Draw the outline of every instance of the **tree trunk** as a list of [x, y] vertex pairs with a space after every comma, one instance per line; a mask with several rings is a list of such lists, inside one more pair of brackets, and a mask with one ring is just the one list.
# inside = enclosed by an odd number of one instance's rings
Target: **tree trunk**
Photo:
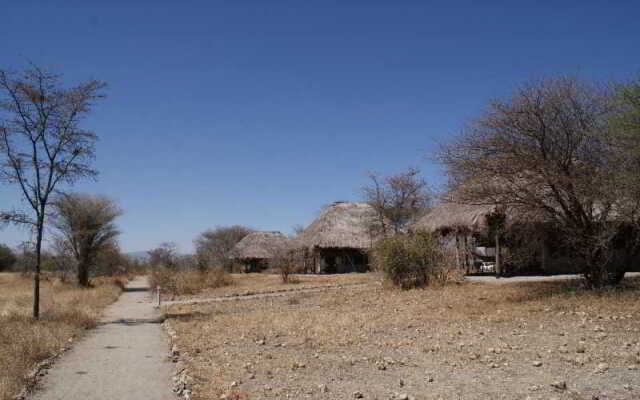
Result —
[[78, 263], [78, 267], [77, 274], [78, 284], [83, 287], [88, 287], [89, 285], [89, 260], [85, 259], [83, 259]]
[[541, 256], [540, 267], [543, 273], [546, 274], [548, 273], [548, 247], [547, 243], [546, 238], [542, 238], [541, 251]]
[[500, 234], [496, 232], [495, 237], [495, 273], [497, 277], [501, 277], [503, 272], [502, 269], [501, 251]]
[[40, 313], [39, 303], [40, 297], [40, 281], [41, 259], [41, 252], [43, 232], [44, 218], [42, 217], [38, 217], [37, 226], [36, 249], [36, 261], [34, 279], [33, 314], [34, 319], [39, 319]]

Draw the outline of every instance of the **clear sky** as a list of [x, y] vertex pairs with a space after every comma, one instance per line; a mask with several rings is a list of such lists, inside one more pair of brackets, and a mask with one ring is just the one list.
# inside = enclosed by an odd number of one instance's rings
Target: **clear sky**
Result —
[[[75, 190], [112, 196], [127, 213], [118, 221], [122, 230], [121, 245], [125, 251], [147, 250], [163, 241], [176, 241], [183, 252], [192, 252], [192, 240], [199, 232], [218, 225], [243, 224], [261, 230], [290, 231], [293, 225], [310, 223], [322, 205], [337, 200], [358, 200], [367, 169], [389, 174], [411, 166], [421, 167], [428, 182], [442, 183], [442, 171], [427, 156], [485, 107], [490, 98], [508, 95], [515, 86], [529, 79], [554, 74], [572, 74], [586, 79], [625, 80], [640, 73], [640, 1], [278, 1], [116, 1], [3, 1], [0, 13], [0, 66], [20, 68], [29, 60], [59, 70], [69, 83], [95, 78], [108, 82], [108, 99], [99, 104], [85, 124], [100, 136], [95, 165], [100, 172], [99, 181], [76, 185]], [[0, 231], [0, 241], [13, 245], [28, 238], [27, 231], [9, 228]], [[1, 186], [0, 204], [12, 207], [18, 199], [15, 187]]]

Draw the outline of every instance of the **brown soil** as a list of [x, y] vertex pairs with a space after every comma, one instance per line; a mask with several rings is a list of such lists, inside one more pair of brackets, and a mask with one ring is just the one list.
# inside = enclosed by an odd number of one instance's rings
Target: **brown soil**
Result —
[[626, 289], [592, 292], [581, 289], [579, 281], [518, 283], [499, 287], [482, 284], [466, 284], [422, 290], [405, 291], [377, 288], [366, 290], [341, 290], [230, 302], [170, 306], [168, 324], [178, 332], [177, 344], [193, 378], [195, 399], [235, 398], [240, 399], [342, 399], [353, 398], [376, 399], [410, 398], [423, 399], [639, 399], [640, 392], [640, 280], [630, 279]]

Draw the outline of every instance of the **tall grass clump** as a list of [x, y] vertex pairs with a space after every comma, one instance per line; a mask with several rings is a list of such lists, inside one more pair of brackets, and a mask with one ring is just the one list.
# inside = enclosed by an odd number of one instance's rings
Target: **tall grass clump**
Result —
[[462, 273], [456, 266], [455, 257], [449, 250], [444, 248], [428, 234], [420, 232], [416, 233], [400, 234], [380, 240], [373, 250], [373, 268], [383, 272], [386, 280], [395, 286], [404, 289], [423, 287], [433, 284], [444, 284], [451, 281], [461, 279]]

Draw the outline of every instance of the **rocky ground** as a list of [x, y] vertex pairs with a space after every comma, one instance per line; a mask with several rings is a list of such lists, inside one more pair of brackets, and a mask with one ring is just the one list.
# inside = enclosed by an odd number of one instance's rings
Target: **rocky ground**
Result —
[[167, 311], [169, 328], [175, 332], [174, 340], [179, 350], [177, 357], [187, 369], [194, 399], [346, 399], [351, 398], [380, 399], [640, 399], [640, 280], [628, 280], [627, 289], [593, 292], [581, 289], [579, 281], [518, 283], [498, 287], [484, 284], [467, 284], [423, 290], [401, 291], [379, 288], [296, 294], [286, 297], [254, 299], [241, 301], [171, 306]]

